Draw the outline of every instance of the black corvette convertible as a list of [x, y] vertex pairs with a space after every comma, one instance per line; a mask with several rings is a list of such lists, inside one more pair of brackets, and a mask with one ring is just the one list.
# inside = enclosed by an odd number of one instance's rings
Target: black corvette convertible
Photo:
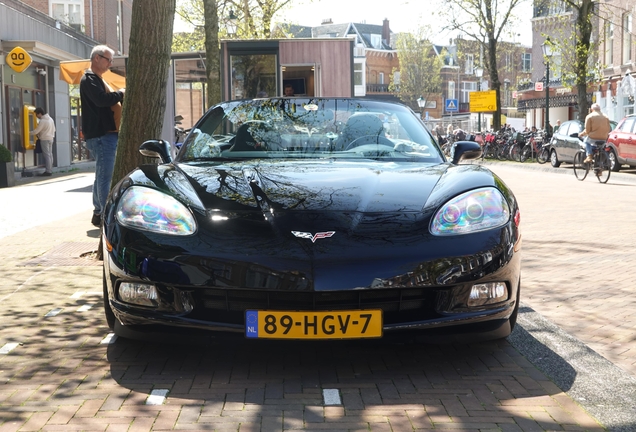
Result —
[[107, 322], [116, 334], [127, 336], [161, 332], [198, 333], [202, 330], [242, 333], [246, 338], [319, 339], [377, 338], [400, 330], [447, 340], [506, 338], [514, 326], [519, 305], [521, 244], [519, 207], [511, 190], [497, 176], [483, 166], [459, 163], [480, 156], [480, 145], [467, 141], [455, 143], [449, 162], [416, 113], [404, 105], [370, 100], [338, 98], [272, 98], [225, 102], [211, 108], [192, 129], [174, 158], [170, 144], [162, 140], [144, 142], [140, 149], [143, 155], [160, 158], [160, 165], [142, 165], [113, 187], [103, 219], [104, 271], [104, 303]]

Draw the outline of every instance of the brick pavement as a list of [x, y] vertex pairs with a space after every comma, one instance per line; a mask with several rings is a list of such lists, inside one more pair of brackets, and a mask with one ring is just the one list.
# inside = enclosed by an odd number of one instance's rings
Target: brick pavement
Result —
[[[546, 430], [603, 431], [594, 419], [505, 340], [476, 345], [426, 345], [403, 340], [310, 343], [257, 341], [246, 341], [241, 338], [218, 338], [199, 345], [148, 344], [117, 338], [110, 344], [104, 343], [108, 333], [101, 306], [101, 267], [93, 266], [24, 265], [62, 244], [85, 242], [87, 251], [96, 245], [96, 230], [89, 224], [90, 210], [72, 216], [0, 239], [0, 348], [11, 342], [20, 344], [7, 354], [0, 354], [0, 432], [48, 430], [127, 431], [200, 430], [237, 431], [358, 431], [398, 431], [421, 430], [452, 431], [541, 431]], [[536, 292], [543, 279], [552, 282], [561, 272], [550, 266], [534, 277], [524, 276], [524, 299], [537, 306], [544, 303]], [[536, 250], [543, 237], [531, 234], [535, 216], [530, 210], [522, 212], [526, 250]], [[322, 389], [338, 389], [342, 405], [325, 406]], [[169, 390], [164, 404], [146, 405], [149, 393], [157, 389]], [[523, 261], [534, 274], [538, 264], [531, 255]], [[525, 194], [518, 195], [523, 208], [529, 208]], [[571, 295], [584, 307], [588, 300]], [[557, 306], [547, 305], [547, 312], [560, 311]], [[54, 316], [46, 316], [47, 312], [62, 309]]]
[[636, 257], [633, 253], [636, 235], [633, 212], [636, 207], [636, 175], [632, 173], [612, 173], [608, 184], [601, 184], [590, 176], [583, 182], [576, 181], [571, 168], [522, 170], [513, 163], [488, 165], [514, 190], [521, 207], [521, 225], [523, 236], [522, 282], [522, 300], [545, 317], [585, 343], [604, 357], [636, 377], [636, 308]]

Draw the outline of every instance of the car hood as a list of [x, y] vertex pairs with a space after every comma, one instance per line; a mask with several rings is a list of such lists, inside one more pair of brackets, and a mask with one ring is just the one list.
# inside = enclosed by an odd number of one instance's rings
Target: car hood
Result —
[[[187, 237], [171, 236], [122, 227], [105, 220], [105, 231], [113, 248], [112, 255], [123, 262], [130, 262], [129, 268], [174, 269], [175, 265], [182, 270], [171, 270], [168, 277], [162, 269], [157, 275], [148, 269], [143, 275], [148, 278], [203, 286], [211, 284], [209, 275], [218, 273], [220, 268], [232, 269], [233, 276], [248, 270], [278, 276], [298, 289], [332, 290], [366, 287], [373, 283], [397, 286], [410, 280], [411, 273], [435, 267], [434, 284], [446, 284], [466, 276], [449, 257], [467, 257], [489, 263], [505, 263], [508, 258], [501, 255], [511, 252], [501, 244], [514, 235], [505, 228], [472, 234], [469, 242], [465, 236], [435, 237], [429, 231], [430, 218], [449, 199], [468, 190], [489, 186], [499, 188], [515, 209], [514, 197], [502, 181], [486, 168], [476, 165], [357, 162], [323, 161], [248, 161], [218, 164], [213, 163], [150, 165], [139, 167], [114, 188], [110, 199], [116, 201], [126, 188], [135, 185], [156, 188], [172, 195], [190, 207], [198, 221], [197, 235]], [[481, 267], [465, 265], [470, 273]], [[149, 255], [148, 264], [136, 262]], [[240, 285], [246, 287], [253, 283], [246, 280]]]
[[436, 208], [452, 196], [474, 188], [496, 185], [495, 177], [489, 170], [477, 165], [452, 165], [448, 163], [427, 165], [389, 162], [383, 163], [370, 163], [331, 161], [278, 161], [238, 162], [222, 164], [206, 163], [194, 163], [141, 167], [130, 176], [134, 184], [148, 185], [150, 180], [156, 187], [176, 196], [199, 212], [256, 212], [271, 217], [290, 212], [402, 213], [417, 212]]

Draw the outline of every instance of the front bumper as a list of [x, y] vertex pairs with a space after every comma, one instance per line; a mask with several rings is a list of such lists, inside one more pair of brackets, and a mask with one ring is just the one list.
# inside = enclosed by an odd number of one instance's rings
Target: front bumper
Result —
[[[164, 332], [168, 329], [194, 334], [198, 330], [243, 333], [245, 328], [244, 315], [247, 309], [264, 310], [314, 311], [383, 309], [383, 327], [385, 334], [414, 331], [447, 337], [460, 335], [491, 334], [486, 338], [505, 337], [510, 331], [509, 320], [518, 304], [520, 273], [520, 238], [515, 242], [501, 242], [489, 249], [476, 254], [420, 262], [410, 270], [423, 269], [419, 272], [411, 271], [391, 277], [375, 278], [371, 286], [362, 287], [353, 285], [351, 289], [318, 290], [297, 272], [276, 271], [248, 263], [226, 261], [224, 273], [233, 273], [233, 278], [219, 278], [220, 273], [208, 272], [208, 284], [194, 285], [182, 275], [203, 271], [201, 266], [189, 266], [185, 264], [196, 261], [195, 257], [175, 258], [171, 260], [153, 258], [149, 250], [146, 254], [137, 247], [135, 264], [121, 260], [112, 252], [104, 251], [107, 288], [110, 306], [118, 321], [117, 332], [130, 337], [130, 331], [145, 333]], [[151, 284], [155, 286], [159, 295], [157, 307], [152, 308], [130, 304], [119, 300], [118, 289], [123, 281]], [[471, 307], [467, 305], [470, 290], [474, 284], [494, 281], [505, 282], [507, 289], [507, 299], [496, 304]], [[366, 263], [366, 269], [376, 267], [378, 274], [386, 274], [382, 263]], [[158, 270], [149, 271], [148, 266], [163, 269], [162, 279], [149, 278], [147, 274], [158, 275]], [[515, 236], [501, 235], [501, 239], [511, 239]], [[335, 268], [333, 278], [342, 273]], [[229, 284], [229, 279], [243, 283]], [[385, 261], [384, 267], [395, 267]], [[210, 260], [199, 256], [197, 260]], [[270, 279], [262, 278], [265, 273]]]

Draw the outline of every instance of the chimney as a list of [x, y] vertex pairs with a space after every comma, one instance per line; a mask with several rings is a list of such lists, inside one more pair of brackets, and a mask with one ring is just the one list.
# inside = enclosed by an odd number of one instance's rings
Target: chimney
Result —
[[391, 45], [390, 36], [389, 20], [385, 18], [383, 21], [382, 34], [382, 39], [386, 45]]
[[333, 24], [332, 18], [326, 18], [328, 19], [323, 19], [321, 23], [321, 25], [326, 25]]

